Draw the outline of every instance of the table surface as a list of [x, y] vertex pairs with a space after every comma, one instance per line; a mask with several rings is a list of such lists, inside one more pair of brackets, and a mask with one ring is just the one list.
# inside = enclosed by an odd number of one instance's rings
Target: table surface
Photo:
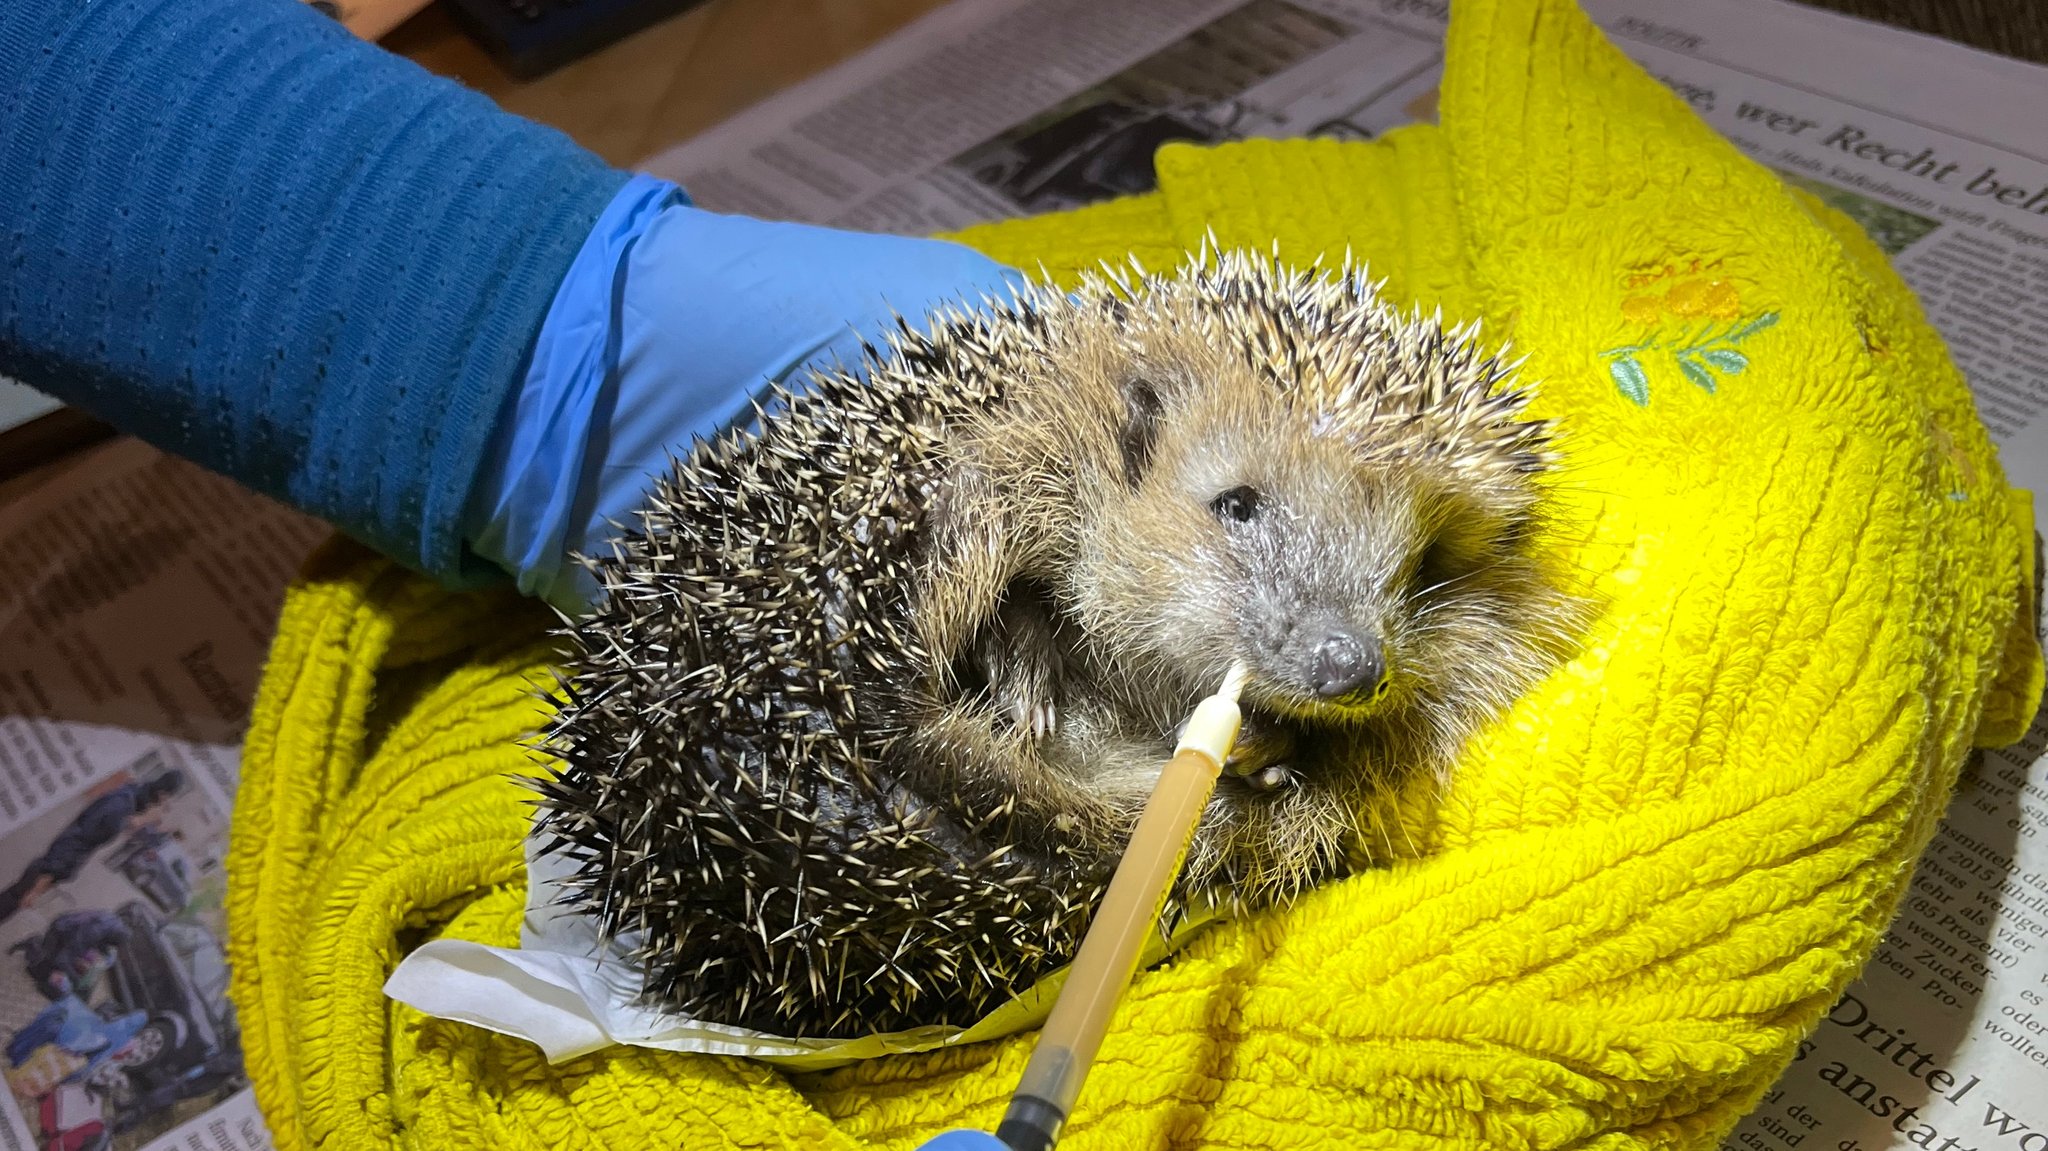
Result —
[[381, 39], [385, 47], [487, 95], [509, 111], [557, 127], [616, 166], [629, 167], [850, 56], [941, 4], [944, 0], [711, 0], [536, 80], [521, 82], [499, 69], [439, 6], [431, 6]]

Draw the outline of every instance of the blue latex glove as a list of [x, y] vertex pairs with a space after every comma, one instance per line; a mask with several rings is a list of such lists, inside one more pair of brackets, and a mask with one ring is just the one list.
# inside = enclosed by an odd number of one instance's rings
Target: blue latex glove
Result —
[[975, 308], [986, 296], [1007, 297], [1023, 276], [957, 244], [718, 215], [692, 206], [677, 186], [643, 176], [630, 180], [600, 218], [556, 294], [524, 378], [508, 404], [469, 501], [464, 533], [474, 552], [512, 572], [522, 590], [574, 613], [593, 604], [599, 589], [568, 553], [596, 554], [643, 504], [659, 474], [690, 451], [692, 442], [753, 418], [754, 399], [773, 384], [799, 385], [807, 367], [858, 363], [863, 339], [877, 344], [899, 314], [915, 325], [942, 302]]
[[991, 1134], [975, 1130], [952, 1130], [935, 1137], [920, 1145], [917, 1151], [1013, 1151], [1009, 1146]]

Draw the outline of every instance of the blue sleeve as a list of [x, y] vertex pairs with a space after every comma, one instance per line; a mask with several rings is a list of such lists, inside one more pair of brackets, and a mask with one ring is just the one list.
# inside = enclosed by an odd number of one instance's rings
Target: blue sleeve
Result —
[[552, 130], [500, 111], [483, 98], [358, 39], [298, 0], [7, 0], [0, 21], [0, 374], [12, 375], [131, 433], [334, 523], [367, 544], [454, 583], [494, 569], [469, 555], [461, 539], [461, 514], [488, 441], [563, 275], [599, 214], [628, 178]]

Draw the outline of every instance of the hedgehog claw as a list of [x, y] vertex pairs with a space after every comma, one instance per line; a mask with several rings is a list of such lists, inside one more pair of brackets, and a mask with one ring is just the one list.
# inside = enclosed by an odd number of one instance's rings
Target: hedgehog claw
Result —
[[1043, 739], [1052, 732], [1054, 724], [1054, 704], [1049, 700], [1035, 700], [1027, 696], [1021, 696], [1011, 702], [1009, 709], [1012, 726], [1032, 739]]
[[1045, 592], [1027, 582], [1011, 586], [996, 613], [976, 634], [970, 646], [969, 662], [975, 677], [983, 683], [1012, 728], [1029, 740], [1043, 740], [1053, 735], [1058, 726], [1057, 699], [1064, 661], [1056, 635], [1057, 625]]
[[1019, 693], [1008, 700], [1002, 711], [1012, 728], [1028, 740], [1043, 740], [1053, 735], [1057, 728], [1057, 706], [1054, 700], [1047, 698], [1038, 698], [1028, 693]]
[[1048, 698], [1035, 704], [1020, 703], [1017, 719], [1018, 726], [1028, 731], [1032, 739], [1044, 739], [1050, 737], [1056, 728], [1056, 704]]
[[1297, 781], [1297, 776], [1291, 764], [1280, 763], [1270, 765], [1246, 777], [1253, 787], [1261, 791], [1276, 791], [1294, 785]]

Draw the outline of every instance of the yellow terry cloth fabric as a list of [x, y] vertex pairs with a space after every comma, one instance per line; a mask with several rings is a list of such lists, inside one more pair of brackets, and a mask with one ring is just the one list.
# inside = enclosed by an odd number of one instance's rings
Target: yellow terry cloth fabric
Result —
[[[1475, 742], [1445, 803], [1406, 820], [1417, 856], [1327, 888], [1286, 911], [1215, 929], [1132, 987], [1062, 1146], [1074, 1148], [1707, 1147], [1751, 1106], [1871, 952], [1970, 748], [2016, 740], [2042, 694], [2042, 659], [2031, 634], [2031, 509], [2005, 483], [1962, 381], [1907, 292], [1860, 233], [1737, 154], [1609, 45], [1566, 0], [1455, 0], [1441, 122], [1370, 143], [1270, 142], [1164, 152], [1159, 193], [1086, 211], [974, 230], [966, 238], [1001, 257], [1060, 276], [1131, 250], [1162, 266], [1214, 234], [1301, 260], [1352, 249], [1390, 279], [1390, 290], [1511, 334], [1567, 436], [1586, 533], [1564, 545], [1611, 605], [1581, 657]], [[392, 1005], [378, 988], [406, 948], [435, 935], [516, 943], [527, 798], [503, 774], [533, 768], [513, 743], [538, 717], [528, 695], [547, 666], [536, 613], [499, 596], [452, 597], [361, 553], [336, 547], [313, 564], [289, 598], [249, 739], [230, 867], [232, 985], [258, 1095], [282, 1149], [909, 1148], [950, 1125], [992, 1127], [1029, 1051], [1030, 1037], [794, 1078], [736, 1060], [619, 1049], [550, 1069], [531, 1047]]]

